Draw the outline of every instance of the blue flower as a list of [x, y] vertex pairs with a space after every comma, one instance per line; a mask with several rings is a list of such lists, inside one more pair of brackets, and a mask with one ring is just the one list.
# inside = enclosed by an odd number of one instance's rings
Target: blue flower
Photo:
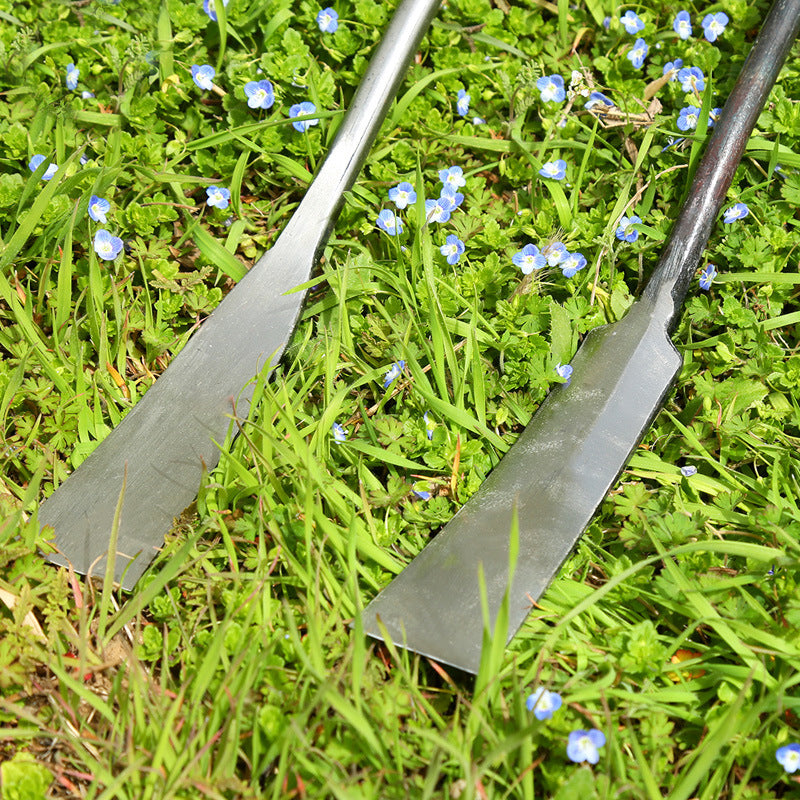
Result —
[[334, 442], [339, 443], [345, 442], [347, 438], [347, 434], [344, 428], [338, 423], [334, 422], [332, 426], [332, 430]]
[[565, 380], [565, 386], [569, 386], [573, 372], [573, 367], [568, 364], [562, 364], [556, 364], [555, 370], [556, 374], [561, 378]]
[[547, 260], [535, 245], [528, 243], [512, 257], [512, 262], [515, 266], [519, 267], [524, 274], [529, 274], [535, 270], [541, 269], [547, 265]]
[[564, 85], [564, 79], [559, 75], [541, 76], [537, 81], [537, 87], [540, 91], [541, 100], [545, 102], [553, 101], [554, 102], [563, 102], [566, 96]]
[[247, 83], [244, 88], [245, 95], [247, 96], [247, 102], [249, 107], [255, 109], [257, 108], [268, 109], [275, 103], [274, 91], [272, 83], [266, 79], [258, 81], [252, 81]]
[[709, 14], [704, 17], [702, 24], [705, 38], [710, 42], [715, 42], [717, 38], [724, 30], [729, 21], [728, 16], [723, 12], [717, 12], [719, 13]]
[[677, 127], [682, 131], [692, 130], [696, 128], [699, 120], [700, 108], [693, 106], [688, 106], [681, 109], [677, 122]]
[[724, 223], [729, 224], [735, 221], [745, 218], [749, 213], [749, 209], [746, 204], [739, 202], [730, 207], [724, 211], [723, 220]]
[[645, 24], [634, 11], [628, 10], [620, 17], [620, 21], [628, 34], [634, 35], [644, 29]]
[[704, 89], [705, 85], [704, 75], [700, 69], [696, 67], [687, 67], [679, 70], [677, 74], [677, 78], [681, 85], [682, 90], [686, 92], [701, 91]]
[[538, 171], [542, 177], [559, 181], [564, 179], [566, 176], [566, 163], [562, 158], [554, 161], [545, 163], [542, 168]]
[[66, 87], [73, 92], [77, 87], [80, 71], [73, 63], [67, 64], [65, 81]]
[[87, 90], [83, 90], [81, 94], [82, 99], [90, 99], [95, 97], [94, 93], [91, 92]]
[[787, 773], [795, 773], [800, 767], [800, 744], [792, 743], [777, 749], [775, 755], [777, 760]]
[[628, 52], [627, 57], [631, 62], [634, 68], [641, 69], [649, 50], [648, 46], [642, 38], [638, 38], [635, 42], [633, 48]]
[[93, 242], [93, 246], [95, 251], [99, 257], [105, 260], [114, 260], [122, 250], [123, 246], [123, 242], [121, 238], [114, 236], [104, 229], [99, 229], [96, 233]]
[[433, 497], [430, 491], [424, 490], [412, 489], [413, 493], [420, 499], [425, 501], [429, 500]]
[[440, 198], [447, 198], [450, 202], [452, 207], [451, 210], [460, 207], [464, 199], [463, 193], [456, 191], [450, 184], [445, 184], [442, 188], [440, 195]]
[[463, 175], [463, 169], [459, 166], [452, 166], [439, 172], [439, 178], [446, 189], [450, 189], [454, 192], [459, 188], [466, 185], [466, 180]]
[[107, 224], [107, 214], [110, 210], [110, 202], [95, 195], [92, 195], [89, 202], [88, 211], [90, 218], [95, 221], [103, 224]]
[[437, 424], [429, 418], [429, 413], [427, 410], [423, 415], [425, 430], [428, 440], [432, 440], [434, 430]]
[[207, 64], [203, 65], [192, 65], [191, 70], [192, 78], [194, 82], [200, 89], [209, 90], [213, 89], [213, 80], [215, 76], [215, 69], [210, 65]]
[[682, 476], [687, 478], [692, 476], [697, 473], [697, 468], [691, 465], [687, 465], [680, 468], [680, 473], [681, 471]]
[[455, 207], [453, 198], [443, 193], [437, 200], [425, 200], [426, 221], [430, 222], [445, 223], [449, 221], [451, 214]]
[[388, 190], [388, 198], [393, 202], [398, 209], [404, 209], [410, 204], [416, 202], [417, 195], [411, 183], [407, 182], [402, 182]]
[[458, 114], [463, 117], [468, 113], [471, 99], [469, 94], [464, 89], [460, 89], [457, 94], [456, 109]]
[[546, 259], [549, 266], [553, 267], [559, 265], [569, 254], [565, 246], [562, 242], [556, 241], [542, 248], [541, 253]]
[[405, 360], [400, 360], [393, 363], [390, 368], [386, 373], [384, 377], [384, 381], [383, 385], [384, 389], [388, 388], [402, 373], [405, 366]]
[[[300, 103], [292, 105], [289, 111], [290, 118], [294, 118], [300, 116], [304, 116], [316, 112], [316, 107], [311, 101], [304, 101]], [[293, 126], [297, 131], [302, 132], [307, 131], [311, 126], [319, 124], [319, 119], [307, 119], [309, 120], [294, 121]]]
[[472, 125], [477, 126], [485, 124], [485, 119], [481, 118], [482, 117], [475, 116], [474, 118], [473, 116]]
[[319, 11], [316, 18], [316, 21], [321, 32], [330, 33], [334, 33], [338, 28], [338, 14], [333, 8], [329, 7]]
[[587, 110], [590, 110], [602, 104], [608, 107], [613, 107], [614, 103], [604, 94], [598, 91], [592, 91], [583, 107]]
[[[40, 165], [44, 162], [46, 156], [39, 154], [35, 154], [29, 163], [29, 169], [34, 173]], [[42, 176], [42, 179], [48, 181], [52, 179], [58, 169], [57, 165], [51, 162]]]
[[700, 275], [699, 281], [699, 285], [702, 290], [708, 291], [710, 288], [714, 278], [717, 274], [716, 267], [712, 264], [708, 264]]
[[391, 236], [396, 236], [403, 231], [402, 221], [395, 214], [391, 209], [384, 209], [379, 214], [376, 221], [377, 226]]
[[562, 271], [563, 276], [567, 278], [571, 278], [581, 269], [587, 265], [587, 259], [580, 253], [567, 253], [560, 263], [559, 265]]
[[588, 762], [595, 765], [599, 760], [599, 749], [603, 747], [606, 742], [606, 737], [599, 729], [585, 730], [580, 729], [570, 732], [567, 747], [567, 755], [570, 760], [576, 763]]
[[689, 14], [686, 10], [682, 10], [677, 13], [673, 24], [673, 28], [680, 38], [684, 40], [688, 39], [692, 33], [692, 28]]
[[230, 190], [224, 187], [212, 186], [206, 187], [207, 199], [207, 203], [209, 206], [216, 207], [220, 209], [224, 209], [228, 207], [231, 195]]
[[639, 231], [633, 226], [642, 222], [640, 217], [634, 215], [630, 217], [623, 216], [615, 233], [617, 239], [631, 243], [636, 241], [639, 236]]
[[526, 699], [526, 708], [534, 713], [534, 715], [539, 721], [549, 719], [553, 716], [554, 712], [562, 706], [562, 698], [559, 693], [550, 691], [542, 687], [540, 687]]
[[441, 254], [446, 257], [447, 262], [452, 265], [456, 264], [465, 250], [465, 245], [455, 234], [449, 234], [446, 239], [446, 243], [440, 247]]
[[[211, 20], [216, 22], [218, 19], [215, 8], [214, 0], [204, 0], [203, 5], [203, 9], [208, 16], [209, 16]], [[229, 0], [223, 0], [223, 6], [227, 7]]]
[[666, 75], [670, 72], [670, 81], [674, 81], [676, 79], [678, 71], [680, 70], [683, 65], [683, 59], [676, 59], [672, 62], [668, 62], [664, 66], [662, 74]]

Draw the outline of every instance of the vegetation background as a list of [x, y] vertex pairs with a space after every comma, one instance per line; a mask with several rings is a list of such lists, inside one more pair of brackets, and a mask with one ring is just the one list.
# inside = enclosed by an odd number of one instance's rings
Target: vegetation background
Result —
[[[209, 312], [275, 238], [301, 198], [396, 3], [337, 0], [338, 30], [321, 31], [309, 0], [111, 2], [107, 0], [43, 3], [0, 1], [0, 559], [0, 793], [5, 798], [559, 798], [775, 798], [796, 794], [796, 778], [775, 758], [776, 750], [798, 740], [800, 510], [798, 504], [800, 278], [797, 271], [800, 186], [800, 50], [789, 58], [734, 179], [728, 204], [747, 203], [748, 217], [715, 227], [704, 261], [718, 272], [708, 291], [693, 286], [676, 339], [685, 360], [678, 385], [599, 514], [502, 659], [492, 659], [477, 680], [361, 637], [358, 612], [475, 491], [527, 422], [587, 330], [623, 315], [653, 265], [707, 134], [677, 127], [682, 107], [696, 106], [702, 120], [726, 98], [768, 4], [741, 0], [686, 6], [694, 32], [684, 40], [673, 30], [674, 3], [448, 0], [426, 37], [331, 239], [291, 347], [270, 383], [259, 382], [249, 419], [133, 594], [122, 594], [46, 563], [35, 510], [139, 399]], [[413, 207], [397, 211], [404, 231], [392, 237], [375, 225], [390, 188], [406, 180], [431, 199], [439, 196], [441, 169], [462, 168], [464, 201], [447, 222], [423, 224]], [[525, 276], [511, 258], [527, 244], [542, 248], [556, 240], [588, 261], [572, 278], [549, 266]], [[596, 765], [572, 763], [565, 752], [569, 732], [594, 728], [607, 738]], [[697, 94], [661, 76], [675, 58], [702, 70], [706, 87]], [[525, 701], [539, 686], [560, 694], [564, 703], [548, 720], [538, 720]], [[247, 106], [246, 83], [270, 79], [276, 102], [267, 110]], [[320, 122], [303, 133], [291, 126], [289, 108], [311, 99]], [[125, 245], [114, 260], [100, 259], [92, 243], [101, 226]], [[536, 80], [555, 74], [565, 79], [564, 101], [545, 100]], [[725, 11], [730, 22], [713, 44], [703, 36], [702, 18]], [[217, 92], [194, 84], [191, 66], [213, 65]], [[615, 236], [622, 215], [641, 218], [633, 243]], [[87, 215], [93, 194], [111, 201], [105, 225]], [[456, 234], [466, 250], [453, 265], [438, 250]], [[28, 166], [36, 153], [59, 167], [49, 181]], [[227, 209], [207, 205], [209, 185], [231, 191]], [[603, 115], [584, 109], [592, 89], [610, 98]], [[544, 179], [538, 169], [562, 158], [565, 178]], [[646, 26], [633, 36], [620, 19], [630, 9]], [[639, 37], [650, 49], [641, 67], [628, 58]], [[468, 114], [457, 107], [459, 89], [471, 96]], [[385, 375], [401, 360], [404, 368], [385, 386]]]

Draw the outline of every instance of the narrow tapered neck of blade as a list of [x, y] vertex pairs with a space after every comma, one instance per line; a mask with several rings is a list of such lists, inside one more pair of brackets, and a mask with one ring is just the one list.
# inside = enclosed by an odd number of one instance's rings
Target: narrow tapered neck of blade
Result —
[[645, 291], [652, 300], [671, 300], [671, 311], [668, 328], [675, 328], [689, 286], [742, 156], [748, 139], [800, 27], [800, 0], [776, 0], [768, 15], [743, 67], [712, 134], [693, 180], [687, 197]]
[[319, 249], [323, 246], [331, 231], [344, 201], [344, 193], [350, 189], [359, 173], [414, 54], [424, 34], [440, 5], [442, 0], [403, 0], [395, 12], [373, 56], [336, 134], [330, 149], [300, 205], [285, 228], [295, 236], [302, 234], [301, 238], [311, 242], [316, 237]]

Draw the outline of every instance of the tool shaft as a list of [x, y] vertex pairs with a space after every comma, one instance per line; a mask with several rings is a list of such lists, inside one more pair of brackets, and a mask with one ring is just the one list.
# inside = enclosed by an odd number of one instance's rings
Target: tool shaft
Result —
[[684, 203], [644, 293], [651, 299], [663, 301], [670, 297], [668, 329], [672, 331], [677, 324], [687, 291], [746, 146], [748, 139], [800, 27], [800, 0], [777, 0], [772, 7], [744, 64], [711, 135]]

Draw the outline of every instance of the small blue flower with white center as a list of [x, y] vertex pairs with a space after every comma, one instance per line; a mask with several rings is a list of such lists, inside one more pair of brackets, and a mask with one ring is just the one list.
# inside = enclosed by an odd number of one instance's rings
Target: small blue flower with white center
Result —
[[436, 200], [425, 200], [426, 221], [430, 222], [445, 223], [449, 221], [451, 214], [455, 207], [453, 200], [450, 196], [443, 194]]
[[194, 82], [199, 88], [207, 91], [213, 89], [213, 80], [215, 76], [215, 69], [210, 65], [207, 64], [203, 65], [192, 65], [191, 70], [192, 78]]
[[394, 203], [397, 208], [401, 210], [406, 208], [410, 204], [414, 203], [417, 199], [417, 195], [411, 183], [403, 181], [396, 186], [389, 189], [388, 194], [389, 199]]
[[332, 426], [332, 431], [335, 444], [345, 442], [347, 438], [347, 434], [345, 430], [338, 422], [334, 422]]
[[379, 214], [376, 220], [376, 225], [390, 236], [396, 236], [403, 231], [402, 221], [395, 214], [391, 209], [383, 209]]
[[531, 694], [526, 700], [526, 707], [528, 711], [532, 711], [537, 719], [541, 721], [552, 718], [553, 714], [562, 706], [562, 698], [560, 694], [556, 692], [552, 692], [540, 686], [536, 691]]
[[715, 266], [709, 263], [702, 272], [699, 279], [699, 285], [702, 290], [709, 291], [713, 281], [717, 274]]
[[[45, 156], [40, 154], [35, 154], [29, 163], [29, 169], [34, 173], [45, 160]], [[57, 171], [58, 168], [56, 164], [51, 162], [42, 176], [43, 180], [48, 181], [52, 179]]]
[[573, 372], [573, 367], [568, 364], [562, 364], [558, 363], [554, 369], [557, 375], [565, 381], [564, 386], [569, 386]]
[[636, 241], [639, 236], [639, 231], [634, 226], [642, 222], [640, 217], [634, 215], [630, 217], [623, 216], [620, 221], [615, 233], [617, 239], [631, 243]]
[[599, 760], [599, 749], [603, 747], [606, 742], [606, 738], [600, 730], [596, 729], [586, 730], [578, 729], [569, 734], [567, 749], [567, 755], [570, 760], [576, 763], [580, 763], [587, 762], [591, 764], [597, 764]]
[[723, 222], [729, 224], [735, 221], [745, 218], [749, 213], [749, 209], [746, 204], [739, 202], [725, 210], [723, 216]]
[[557, 160], [545, 163], [542, 168], [538, 171], [541, 176], [548, 179], [559, 180], [557, 181], [563, 180], [566, 176], [566, 162], [562, 159], [557, 159]]
[[[299, 116], [305, 116], [316, 112], [316, 106], [310, 101], [303, 101], [300, 103], [292, 105], [289, 111], [290, 118], [295, 118]], [[318, 119], [310, 119], [292, 122], [292, 126], [299, 132], [306, 132], [311, 126], [320, 124]]]
[[485, 124], [485, 119], [481, 118], [482, 117], [475, 116], [474, 118], [473, 116], [472, 125], [477, 126]]
[[460, 89], [457, 94], [456, 105], [456, 109], [458, 114], [463, 117], [466, 116], [469, 110], [471, 97], [464, 89]]
[[634, 35], [645, 28], [645, 24], [637, 14], [633, 10], [628, 10], [620, 17], [620, 21], [628, 34]]
[[429, 418], [429, 412], [427, 411], [423, 413], [423, 417], [426, 435], [429, 441], [433, 439], [433, 433], [436, 427], [436, 423]]
[[547, 264], [547, 259], [540, 253], [539, 248], [532, 244], [528, 243], [512, 257], [512, 262], [515, 266], [519, 267], [524, 274], [529, 274], [535, 270], [543, 269]]
[[447, 198], [450, 202], [452, 206], [452, 210], [461, 206], [464, 200], [464, 197], [463, 193], [456, 191], [453, 187], [448, 184], [444, 184], [440, 194], [440, 198]]
[[677, 79], [680, 83], [683, 91], [686, 92], [702, 91], [705, 87], [704, 75], [700, 69], [696, 67], [687, 67], [679, 70], [677, 74]]
[[80, 70], [72, 63], [67, 65], [66, 71], [65, 82], [67, 88], [72, 91], [76, 90], [80, 74]]
[[696, 128], [699, 120], [700, 108], [693, 106], [687, 106], [681, 109], [677, 122], [677, 127], [681, 130], [685, 131], [692, 130]]
[[207, 199], [207, 203], [209, 206], [216, 207], [220, 209], [224, 209], [228, 207], [231, 195], [230, 190], [224, 187], [212, 186], [206, 187]]
[[566, 96], [564, 80], [560, 75], [541, 76], [537, 81], [537, 87], [540, 91], [541, 100], [545, 102], [563, 102]]
[[91, 99], [95, 97], [94, 93], [90, 92], [92, 91], [85, 90], [80, 93], [82, 94], [81, 95], [82, 99]]
[[245, 85], [244, 90], [247, 99], [247, 103], [250, 108], [257, 109], [257, 108], [268, 109], [274, 104], [274, 89], [272, 83], [266, 79], [258, 81], [250, 81]]
[[[215, 22], [219, 20], [215, 9], [215, 4], [214, 0], [204, 0], [203, 5], [203, 9], [210, 19]], [[223, 0], [223, 6], [227, 7], [229, 0]]]
[[564, 277], [568, 278], [572, 277], [587, 264], [587, 259], [580, 253], [568, 253], [564, 258], [559, 265]]
[[457, 189], [466, 185], [466, 180], [464, 176], [462, 167], [458, 166], [453, 166], [439, 171], [439, 179], [447, 189], [451, 189], [455, 192]]
[[104, 229], [99, 229], [96, 233], [93, 242], [93, 246], [96, 253], [99, 257], [105, 260], [114, 260], [123, 249], [123, 242], [121, 238], [113, 236], [110, 232]]
[[729, 17], [723, 12], [716, 12], [718, 13], [709, 14], [704, 17], [702, 24], [705, 38], [710, 42], [715, 42], [719, 35], [721, 35], [729, 21]]
[[627, 57], [631, 62], [634, 68], [641, 69], [645, 59], [649, 51], [649, 48], [644, 39], [638, 38], [634, 43], [633, 48], [628, 52]]
[[595, 109], [599, 106], [613, 107], [614, 103], [604, 94], [598, 91], [592, 91], [584, 105], [585, 110], [590, 110]]
[[676, 34], [683, 40], [688, 39], [692, 34], [692, 27], [689, 13], [685, 10], [682, 10], [677, 13], [673, 23], [673, 28]]
[[546, 258], [548, 266], [554, 267], [560, 264], [569, 254], [566, 247], [562, 242], [557, 241], [547, 245], [541, 249], [541, 254]]
[[405, 360], [400, 360], [393, 363], [390, 368], [386, 373], [384, 377], [383, 388], [385, 389], [389, 387], [396, 379], [400, 377], [405, 366]]
[[676, 80], [678, 72], [683, 66], [683, 59], [676, 59], [671, 62], [667, 62], [664, 66], [662, 73], [665, 76], [669, 74], [670, 81]]
[[777, 760], [786, 772], [791, 774], [800, 769], [800, 744], [792, 743], [777, 749], [775, 755]]
[[329, 7], [319, 11], [316, 18], [317, 23], [320, 31], [324, 33], [334, 33], [338, 28], [338, 14], [333, 8]]
[[92, 195], [89, 202], [88, 211], [90, 218], [95, 221], [103, 224], [107, 224], [107, 214], [110, 210], [110, 202], [96, 195]]
[[446, 239], [446, 243], [440, 246], [440, 253], [445, 256], [448, 264], [453, 265], [459, 262], [461, 256], [465, 251], [465, 245], [455, 234], [449, 234]]
[[692, 476], [697, 473], [697, 468], [692, 465], [687, 465], [680, 468], [680, 473], [681, 471], [682, 476], [687, 478]]

